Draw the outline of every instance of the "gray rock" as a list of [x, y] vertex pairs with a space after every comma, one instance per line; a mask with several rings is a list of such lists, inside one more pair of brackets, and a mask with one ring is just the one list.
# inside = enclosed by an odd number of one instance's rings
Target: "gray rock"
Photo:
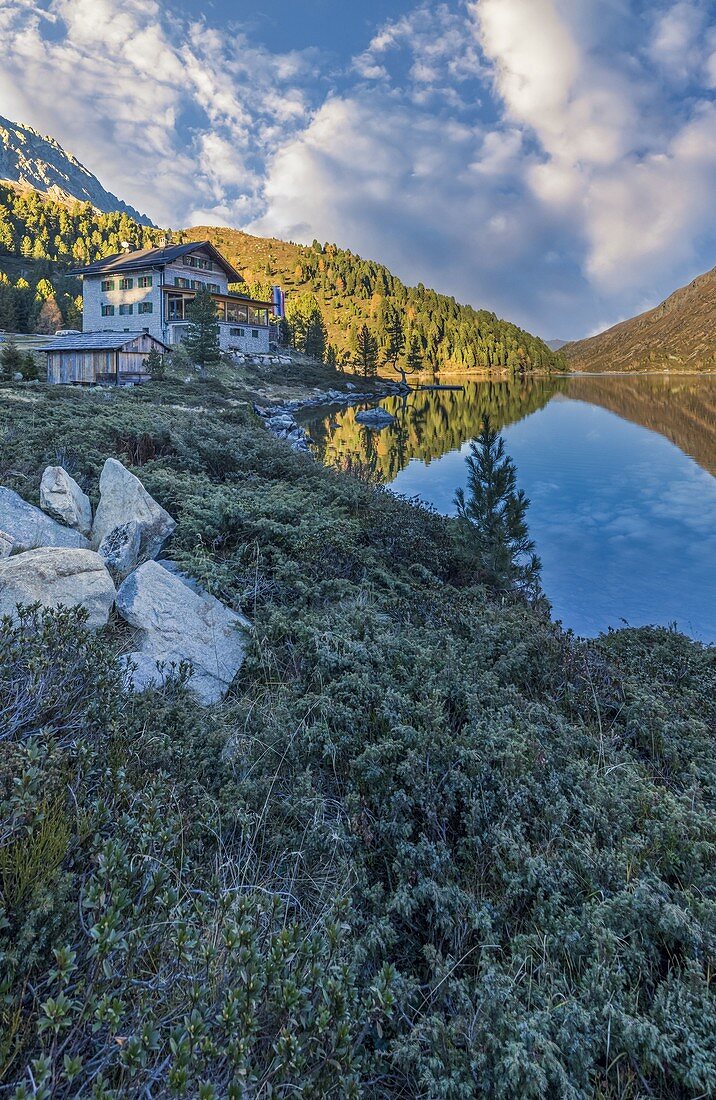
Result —
[[62, 605], [68, 607], [83, 606], [89, 613], [88, 625], [94, 629], [105, 625], [116, 596], [114, 583], [101, 558], [91, 550], [54, 547], [42, 547], [12, 556], [0, 562], [0, 614], [15, 616], [17, 606], [38, 603], [50, 608]]
[[123, 580], [137, 567], [141, 544], [141, 530], [136, 520], [131, 520], [110, 531], [102, 540], [97, 551], [116, 580]]
[[13, 541], [13, 548], [15, 552], [50, 546], [80, 549], [89, 549], [89, 542], [80, 532], [63, 526], [47, 515], [40, 509], [28, 503], [16, 493], [5, 487], [0, 487], [0, 530]]
[[85, 536], [89, 536], [92, 525], [92, 510], [90, 500], [77, 483], [61, 466], [48, 466], [43, 473], [40, 488], [40, 505], [42, 510], [71, 528], [78, 530]]
[[248, 621], [205, 592], [194, 592], [183, 580], [155, 561], [149, 561], [142, 565], [123, 582], [117, 596], [117, 607], [121, 616], [139, 632], [137, 649], [126, 658], [138, 666], [130, 675], [136, 691], [161, 682], [161, 666], [190, 661], [194, 669], [188, 686], [205, 706], [222, 699], [243, 662], [246, 642], [241, 629], [249, 625]]
[[0, 560], [9, 557], [14, 547], [14, 539], [3, 531], [0, 531]]
[[92, 546], [97, 549], [105, 538], [116, 528], [135, 522], [140, 530], [140, 547], [137, 560], [144, 561], [156, 557], [166, 541], [176, 528], [176, 522], [147, 492], [140, 480], [115, 459], [107, 459], [100, 478], [100, 499], [92, 530]]
[[356, 421], [374, 430], [381, 430], [390, 426], [396, 422], [396, 418], [386, 410], [381, 408], [376, 408], [359, 412], [356, 416]]
[[295, 424], [294, 417], [287, 415], [272, 416], [267, 422], [272, 430], [282, 430], [291, 429]]

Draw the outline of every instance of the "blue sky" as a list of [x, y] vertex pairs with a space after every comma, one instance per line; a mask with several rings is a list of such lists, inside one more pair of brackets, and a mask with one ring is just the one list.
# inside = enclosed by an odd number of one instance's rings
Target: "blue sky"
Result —
[[547, 338], [584, 336], [654, 304], [713, 264], [716, 241], [716, 11], [711, 0], [450, 0], [435, 3], [367, 0], [349, 4], [321, 0], [244, 4], [222, 0], [123, 0], [0, 0], [0, 114], [52, 135], [96, 173], [106, 187], [166, 226], [219, 223], [299, 241], [330, 240], [386, 263], [407, 282], [421, 282], [512, 319]]

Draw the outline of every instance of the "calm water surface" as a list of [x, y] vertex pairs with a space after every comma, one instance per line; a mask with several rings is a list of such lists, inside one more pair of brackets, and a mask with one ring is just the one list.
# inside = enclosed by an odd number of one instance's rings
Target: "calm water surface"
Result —
[[543, 563], [543, 583], [555, 617], [581, 635], [595, 635], [613, 626], [673, 623], [698, 640], [716, 642], [716, 377], [652, 376], [626, 377], [596, 376], [512, 382], [469, 382], [463, 392], [423, 391], [381, 403], [397, 417], [397, 424], [377, 434], [355, 422], [356, 409], [314, 412], [307, 423], [323, 461], [341, 465], [356, 459], [377, 469], [395, 493], [420, 497], [445, 514], [454, 514], [454, 493], [466, 480], [465, 458], [486, 412], [501, 429], [519, 472], [519, 483], [531, 500], [528, 522]]

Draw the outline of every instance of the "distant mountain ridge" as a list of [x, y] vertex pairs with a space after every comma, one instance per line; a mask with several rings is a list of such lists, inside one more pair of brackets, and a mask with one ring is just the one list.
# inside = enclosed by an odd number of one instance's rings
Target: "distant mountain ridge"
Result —
[[658, 369], [703, 371], [716, 369], [716, 267], [692, 280], [689, 284], [677, 290], [656, 307], [590, 338], [568, 343], [561, 349], [572, 369], [589, 372], [608, 370], [628, 371]]
[[133, 219], [143, 224], [152, 225], [151, 220], [107, 190], [93, 174], [53, 138], [44, 136], [32, 128], [9, 120], [0, 115], [0, 180], [22, 187], [29, 187], [61, 202], [73, 201], [89, 202], [98, 210], [106, 213], [117, 211], [125, 213]]

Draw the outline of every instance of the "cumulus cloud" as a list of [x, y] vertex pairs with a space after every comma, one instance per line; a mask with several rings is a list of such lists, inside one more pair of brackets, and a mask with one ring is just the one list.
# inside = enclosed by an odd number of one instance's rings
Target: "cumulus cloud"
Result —
[[716, 215], [711, 198], [716, 180], [716, 28], [709, 0], [463, 0], [422, 3], [374, 30], [343, 68], [314, 50], [277, 53], [247, 39], [240, 29], [182, 16], [181, 0], [170, 11], [156, 0], [128, 0], [119, 8], [105, 0], [0, 0], [0, 38], [6, 47], [0, 72], [0, 112], [52, 134], [81, 158], [111, 189], [164, 224], [218, 222], [301, 240], [330, 239], [386, 262], [407, 280], [424, 282], [506, 315], [547, 336], [578, 336], [648, 306], [713, 262], [707, 246], [716, 240]]
[[249, 216], [257, 210], [266, 149], [306, 119], [307, 107], [301, 84], [311, 73], [310, 59], [297, 53], [278, 55], [249, 44], [239, 30], [227, 34], [198, 21], [166, 16], [166, 9], [154, 0], [127, 0], [119, 7], [108, 0], [44, 0], [43, 4], [0, 0], [0, 37], [5, 45], [0, 75], [0, 111], [15, 120], [27, 122], [57, 138], [102, 178], [107, 187], [166, 224], [189, 220], [196, 209], [208, 214], [216, 209], [218, 219]]

